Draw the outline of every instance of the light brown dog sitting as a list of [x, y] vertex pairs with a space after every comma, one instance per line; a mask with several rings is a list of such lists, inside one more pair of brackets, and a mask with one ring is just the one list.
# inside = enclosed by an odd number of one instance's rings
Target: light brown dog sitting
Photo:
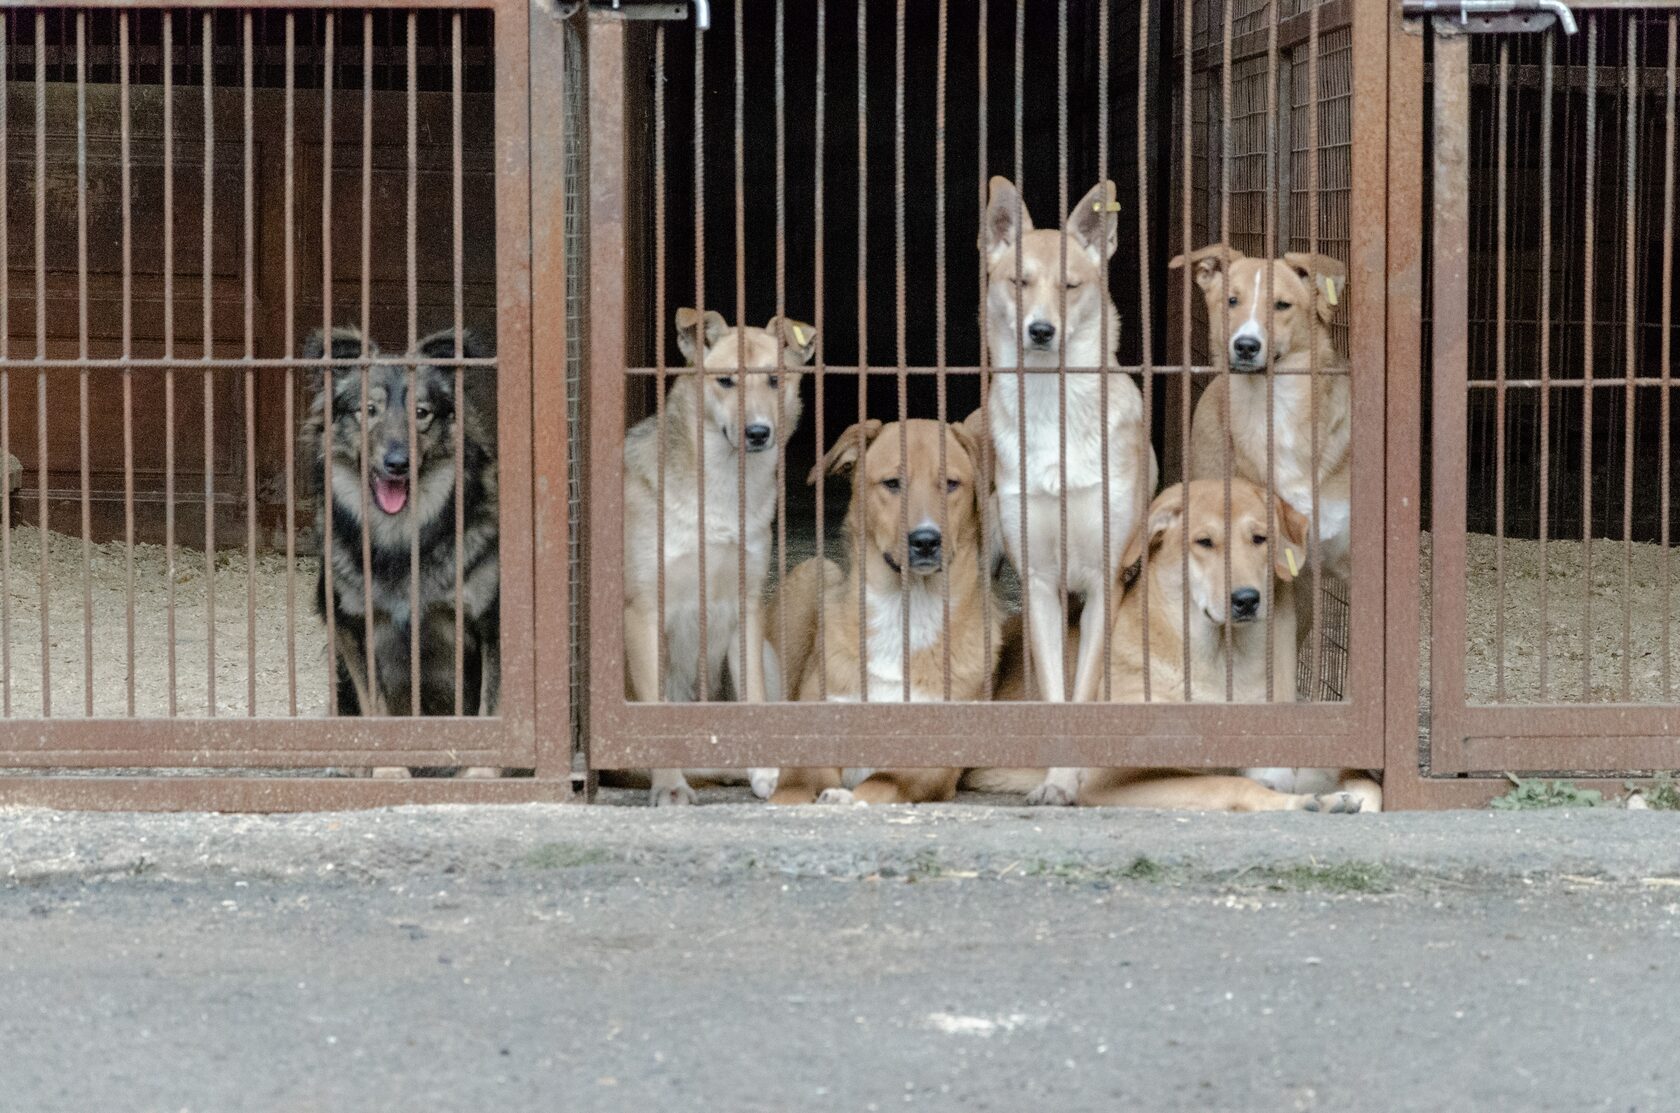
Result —
[[[986, 557], [980, 534], [976, 475], [980, 449], [963, 425], [921, 419], [887, 425], [871, 419], [846, 430], [813, 469], [809, 481], [820, 482], [823, 474], [853, 471], [853, 495], [846, 523], [855, 563], [848, 572], [820, 556], [799, 564], [780, 586], [765, 617], [772, 642], [786, 629], [787, 643], [776, 646], [794, 700], [857, 702], [863, 686], [860, 671], [866, 669], [870, 702], [981, 700], [1001, 642], [997, 610], [983, 605], [980, 562]], [[782, 769], [771, 803], [910, 803], [948, 800], [954, 795], [961, 769]], [[823, 608], [825, 638], [820, 657], [816, 643], [817, 608]], [[868, 622], [860, 631], [860, 591]], [[944, 445], [944, 472], [940, 466], [940, 443]], [[948, 654], [950, 687], [944, 686]]]
[[[1148, 699], [1158, 702], [1266, 702], [1267, 621], [1270, 617], [1274, 679], [1272, 701], [1293, 701], [1293, 686], [1280, 683], [1295, 647], [1291, 552], [1298, 567], [1307, 527], [1299, 514], [1279, 500], [1273, 515], [1279, 535], [1270, 536], [1264, 492], [1240, 478], [1232, 481], [1230, 530], [1226, 529], [1223, 481], [1198, 480], [1168, 488], [1152, 504], [1145, 527], [1131, 538], [1121, 568], [1137, 578], [1126, 588], [1113, 618], [1108, 665], [1114, 702], [1141, 702], [1145, 699], [1144, 600], [1148, 599]], [[1078, 804], [1243, 811], [1296, 809], [1335, 812], [1381, 810], [1381, 788], [1363, 774], [1344, 770], [1334, 791], [1320, 794], [1279, 792], [1235, 772], [1128, 767], [1080, 770]], [[990, 770], [972, 773], [967, 784], [979, 790], [1025, 791], [1037, 783], [1037, 770]], [[1020, 668], [1018, 645], [1006, 645], [997, 691], [998, 700], [1030, 697], [1029, 681]], [[1101, 699], [1101, 669], [1097, 670], [1085, 699]], [[1183, 622], [1188, 595], [1189, 623]], [[1147, 546], [1148, 567], [1141, 568]]]

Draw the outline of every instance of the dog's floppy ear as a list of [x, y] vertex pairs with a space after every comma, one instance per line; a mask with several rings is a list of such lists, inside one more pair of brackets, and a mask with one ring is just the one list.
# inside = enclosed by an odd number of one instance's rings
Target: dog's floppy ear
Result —
[[[333, 328], [331, 335], [331, 351], [329, 356], [326, 349], [327, 341], [320, 330], [313, 331], [305, 338], [299, 353], [300, 358], [310, 360], [329, 358], [333, 360], [349, 360], [362, 358], [364, 341], [359, 330], [348, 325]], [[379, 348], [369, 338], [366, 342], [367, 356], [379, 355]]]
[[1017, 189], [1006, 177], [993, 176], [989, 184], [989, 200], [982, 222], [979, 246], [989, 268], [1008, 252], [1012, 252], [1024, 233], [1033, 230], [1032, 220]]
[[1073, 208], [1067, 216], [1066, 229], [1099, 264], [1114, 255], [1118, 245], [1118, 221], [1116, 215], [1119, 211], [1114, 182], [1104, 181], [1093, 187]]
[[1140, 524], [1131, 537], [1123, 554], [1120, 566], [1124, 574], [1142, 562], [1145, 544], [1153, 555], [1169, 529], [1177, 528], [1183, 513], [1183, 484], [1178, 484], [1162, 492], [1151, 505], [1146, 522]]
[[975, 470], [976, 481], [975, 486], [975, 498], [984, 499], [987, 493], [980, 490], [979, 482], [985, 449], [982, 442], [977, 438], [966, 420], [962, 422], [951, 422], [948, 426], [953, 436], [968, 456]]
[[840, 435], [825, 454], [813, 467], [806, 480], [809, 485], [816, 485], [825, 474], [842, 474], [854, 468], [860, 453], [860, 438], [865, 449], [880, 432], [884, 424], [878, 419], [868, 419], [851, 426]]
[[728, 330], [727, 323], [718, 311], [712, 310], [705, 311], [703, 336], [698, 343], [696, 334], [700, 332], [701, 316], [697, 310], [689, 307], [678, 308], [675, 317], [678, 346], [690, 366], [702, 366], [706, 354]]
[[1346, 288], [1347, 274], [1345, 266], [1335, 258], [1320, 254], [1298, 252], [1284, 254], [1283, 259], [1303, 280], [1317, 288], [1315, 300], [1318, 315], [1326, 325], [1332, 320], [1336, 306], [1342, 299]]
[[1274, 545], [1274, 567], [1277, 578], [1283, 582], [1292, 582], [1305, 566], [1309, 523], [1305, 516], [1280, 497], [1276, 497], [1276, 517], [1277, 525], [1280, 535]]
[[[983, 410], [977, 408], [961, 422], [952, 424], [953, 431], [968, 453], [977, 470], [977, 481], [991, 476], [991, 446], [990, 433]], [[976, 492], [979, 498], [985, 498], [990, 492]]]
[[1245, 257], [1242, 252], [1225, 244], [1219, 243], [1208, 245], [1191, 252], [1189, 256], [1178, 255], [1169, 262], [1169, 269], [1180, 269], [1188, 262], [1194, 266], [1197, 284], [1205, 289], [1233, 263]]
[[812, 325], [790, 318], [772, 317], [764, 329], [775, 337], [779, 332], [784, 346], [784, 363], [802, 365], [809, 364], [815, 354], [816, 330]]

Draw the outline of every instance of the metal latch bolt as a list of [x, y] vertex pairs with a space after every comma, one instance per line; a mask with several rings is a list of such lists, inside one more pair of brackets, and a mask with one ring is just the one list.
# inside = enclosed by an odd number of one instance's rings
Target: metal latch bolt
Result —
[[1402, 13], [1407, 16], [1457, 17], [1461, 30], [1490, 32], [1535, 31], [1549, 28], [1555, 20], [1567, 34], [1574, 35], [1578, 28], [1571, 9], [1563, 0], [1402, 0]]

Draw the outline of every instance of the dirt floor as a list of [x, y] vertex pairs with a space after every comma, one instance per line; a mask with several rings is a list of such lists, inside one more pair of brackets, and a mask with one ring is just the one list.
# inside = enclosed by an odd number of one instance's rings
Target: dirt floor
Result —
[[[243, 550], [217, 552], [214, 579], [207, 574], [203, 551], [176, 547], [174, 570], [175, 620], [175, 715], [204, 716], [208, 709], [209, 667], [207, 614], [212, 582], [215, 607], [215, 682], [217, 715], [247, 715], [250, 681], [254, 672], [257, 716], [292, 715], [294, 688], [288, 666], [288, 639], [294, 647], [296, 715], [325, 715], [328, 677], [324, 630], [312, 608], [316, 561], [299, 557], [296, 568], [293, 622], [288, 625], [288, 585], [284, 553], [258, 554], [253, 578]], [[93, 546], [85, 578], [81, 539], [50, 532], [47, 555], [49, 650], [52, 717], [77, 717], [89, 714], [86, 663], [90, 646], [92, 659], [91, 713], [97, 718], [129, 715], [127, 678], [130, 649], [127, 630], [128, 573], [125, 547], [120, 541]], [[4, 639], [9, 652], [9, 713], [27, 718], [42, 714], [41, 533], [35, 527], [14, 526], [10, 539], [10, 562], [4, 585], [10, 625]], [[170, 714], [169, 636], [169, 563], [163, 546], [134, 546], [134, 715], [161, 718]], [[255, 642], [248, 637], [247, 594], [254, 580]], [[84, 604], [90, 595], [91, 622], [84, 637]]]
[[[293, 618], [288, 624], [288, 584], [283, 553], [260, 553], [250, 579], [243, 550], [218, 551], [214, 578], [217, 715], [245, 715], [251, 677], [259, 716], [302, 716], [325, 715], [328, 675], [324, 631], [311, 606], [316, 562], [299, 556], [293, 581]], [[100, 718], [129, 715], [126, 548], [119, 542], [94, 545], [85, 580], [81, 539], [53, 533], [47, 556], [52, 716], [74, 717], [88, 714], [85, 650], [92, 649], [92, 714]], [[1671, 609], [1664, 598], [1665, 552], [1660, 546], [1600, 540], [1592, 543], [1591, 613], [1592, 701], [1660, 702], [1665, 698], [1663, 637]], [[5, 580], [10, 715], [26, 717], [41, 715], [40, 531], [16, 525]], [[1507, 540], [1504, 545], [1504, 700], [1541, 703], [1540, 543], [1532, 540]], [[152, 717], [169, 715], [168, 561], [161, 545], [134, 546], [134, 715]], [[1582, 695], [1583, 560], [1581, 542], [1553, 541], [1546, 545], [1549, 681], [1545, 702], [1580, 702]], [[192, 717], [207, 714], [207, 575], [202, 551], [178, 547], [175, 556], [175, 715]], [[1493, 537], [1469, 537], [1469, 616], [1466, 664], [1469, 695], [1476, 702], [1495, 702], [1499, 695], [1499, 557]], [[789, 568], [814, 550], [814, 538], [789, 534]], [[837, 522], [824, 546], [839, 560], [848, 554]], [[1430, 582], [1430, 538], [1425, 534], [1420, 543], [1420, 573]], [[248, 642], [247, 591], [254, 586], [255, 643]], [[1424, 676], [1428, 669], [1429, 618], [1426, 593], [1424, 613]], [[90, 637], [84, 638], [84, 590], [91, 596]], [[999, 593], [1012, 598], [1015, 585], [1006, 569]], [[1679, 646], [1669, 678], [1680, 685]], [[288, 668], [288, 641], [295, 657], [295, 682]], [[1625, 696], [1622, 675], [1624, 657], [1629, 671]]]

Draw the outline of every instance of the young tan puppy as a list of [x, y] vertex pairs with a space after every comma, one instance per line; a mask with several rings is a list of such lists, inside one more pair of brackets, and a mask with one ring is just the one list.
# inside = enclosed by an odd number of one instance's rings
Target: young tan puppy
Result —
[[[854, 494], [846, 522], [854, 554], [861, 540], [861, 561], [848, 572], [819, 556], [796, 567], [772, 600], [766, 621], [772, 639], [779, 637], [785, 619], [788, 643], [776, 646], [795, 700], [857, 702], [863, 687], [859, 664], [867, 670], [867, 699], [873, 702], [903, 702], [907, 677], [911, 702], [945, 701], [946, 654], [950, 660], [950, 701], [981, 700], [1001, 641], [996, 610], [983, 606], [977, 474], [979, 448], [964, 426], [920, 419], [886, 425], [870, 419], [845, 431], [811, 472], [810, 482], [820, 482], [823, 474], [853, 471]], [[843, 770], [839, 768], [782, 769], [772, 803], [907, 803], [949, 800], [954, 794], [961, 769]], [[819, 657], [815, 642], [818, 607], [824, 612], [824, 653]], [[860, 591], [868, 617], [864, 631], [859, 630]], [[945, 456], [943, 476], [940, 467], [941, 442]], [[904, 638], [907, 607], [909, 640]]]
[[[738, 700], [764, 702], [767, 676], [780, 677], [774, 661], [766, 660], [761, 598], [768, 566], [776, 498], [777, 449], [796, 428], [801, 412], [798, 368], [811, 360], [816, 336], [813, 326], [774, 317], [765, 328], [730, 328], [718, 313], [682, 308], [675, 314], [679, 346], [689, 362], [724, 374], [680, 374], [667, 392], [663, 425], [654, 414], [632, 428], [626, 436], [624, 506], [626, 697], [631, 700], [684, 702], [718, 697], [726, 659]], [[652, 770], [650, 799], [654, 805], [692, 804], [696, 797], [682, 770]], [[699, 691], [699, 549], [705, 549], [708, 691]], [[658, 614], [659, 445], [664, 442], [664, 616]], [[705, 505], [704, 541], [699, 518], [698, 492], [701, 455], [704, 459]], [[739, 464], [745, 452], [746, 518], [739, 520]], [[657, 683], [661, 623], [667, 644], [663, 692]], [[739, 553], [746, 550], [746, 597], [739, 597]], [[747, 660], [741, 661], [740, 622], [746, 624]], [[729, 374], [744, 362], [747, 375]]]
[[[1070, 210], [1063, 229], [1036, 229], [1014, 185], [994, 176], [981, 233], [980, 250], [988, 278], [984, 327], [992, 369], [989, 415], [999, 527], [1004, 548], [1021, 577], [1037, 687], [1042, 699], [1063, 701], [1065, 689], [1062, 589], [1089, 604], [1115, 576], [1124, 542], [1141, 520], [1158, 478], [1157, 458], [1144, 436], [1142, 397], [1132, 378], [1117, 369], [1103, 373], [1044, 374], [1054, 368], [1115, 368], [1121, 321], [1107, 288], [1107, 262], [1116, 250], [1118, 221], [1112, 214], [1114, 184], [1099, 183]], [[1032, 804], [1072, 803], [1075, 770], [1057, 768], [1027, 799]], [[1074, 689], [1088, 690], [1099, 638], [1089, 638], [1074, 670]], [[1062, 552], [1062, 507], [1066, 501], [1066, 553]], [[1107, 514], [1109, 548], [1102, 547]]]
[[[1268, 560], [1267, 510], [1263, 491], [1241, 479], [1231, 482], [1231, 530], [1225, 529], [1223, 481], [1200, 480], [1167, 489], [1153, 502], [1147, 522], [1127, 546], [1124, 568], [1138, 578], [1126, 588], [1111, 631], [1112, 700], [1142, 703], [1145, 693], [1142, 642], [1146, 598], [1150, 639], [1148, 699], [1161, 702], [1227, 702], [1227, 668], [1232, 702], [1266, 703], [1266, 618], [1273, 616], [1273, 700], [1292, 701], [1294, 641], [1290, 550], [1298, 562], [1307, 527], [1286, 503], [1274, 508], [1281, 535], [1272, 538], [1272, 560]], [[1278, 792], [1240, 774], [1171, 769], [1115, 768], [1080, 771], [1079, 804], [1243, 811], [1298, 809], [1337, 812], [1381, 809], [1381, 788], [1361, 774], [1345, 772], [1335, 791], [1325, 794]], [[1031, 771], [985, 770], [970, 777], [971, 787], [998, 790], [1025, 787]], [[998, 699], [1029, 694], [1024, 677], [1006, 672], [999, 679]], [[1100, 699], [1101, 668], [1083, 697]], [[1141, 568], [1146, 545], [1149, 557], [1147, 571]], [[1189, 623], [1184, 623], [1185, 598], [1189, 601]]]

